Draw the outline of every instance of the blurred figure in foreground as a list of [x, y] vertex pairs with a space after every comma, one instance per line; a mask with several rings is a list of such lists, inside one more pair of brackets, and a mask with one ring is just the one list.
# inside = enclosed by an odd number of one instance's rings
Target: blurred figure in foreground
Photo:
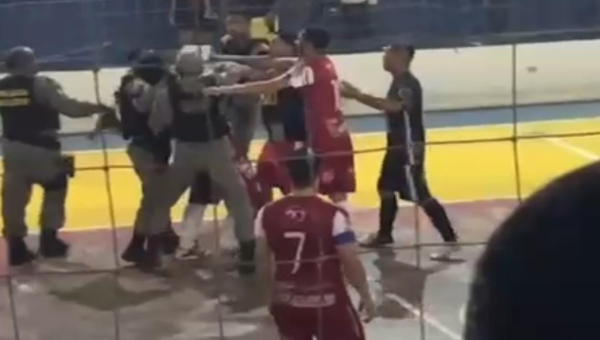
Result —
[[477, 265], [467, 312], [467, 321], [464, 340], [529, 340], [598, 339], [597, 307], [600, 302], [600, 277], [595, 270], [598, 258], [597, 241], [600, 237], [600, 208], [600, 162], [565, 175], [532, 196], [515, 211], [500, 227], [492, 237], [486, 250]]

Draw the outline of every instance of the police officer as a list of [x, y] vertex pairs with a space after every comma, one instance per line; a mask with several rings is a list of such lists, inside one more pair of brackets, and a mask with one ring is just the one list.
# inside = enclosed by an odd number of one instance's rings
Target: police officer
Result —
[[[130, 141], [127, 151], [136, 173], [142, 183], [142, 198], [135, 218], [133, 235], [129, 244], [122, 256], [123, 260], [144, 266], [153, 267], [152, 258], [146, 256], [146, 244], [151, 217], [153, 198], [161, 193], [159, 183], [164, 180], [171, 152], [170, 133], [166, 130], [157, 135], [153, 133], [148, 124], [149, 113], [157, 89], [165, 85], [170, 74], [162, 58], [152, 51], [143, 51], [133, 60], [133, 67], [121, 80], [121, 84], [115, 95], [118, 104], [120, 116], [120, 125], [124, 140]], [[164, 249], [167, 254], [173, 254], [178, 244], [178, 238], [169, 226], [163, 235]]]
[[57, 232], [63, 227], [65, 220], [65, 202], [69, 175], [74, 175], [73, 159], [61, 155], [61, 145], [58, 134], [60, 127], [60, 114], [73, 118], [79, 118], [91, 116], [96, 113], [105, 113], [113, 111], [102, 105], [75, 100], [66, 95], [59, 84], [50, 78], [38, 75], [37, 65], [34, 51], [27, 47], [15, 47], [8, 54], [4, 63], [9, 74], [0, 80], [0, 112], [3, 128], [3, 138], [4, 170], [2, 194], [2, 214], [4, 225], [3, 233], [8, 243], [10, 265], [15, 266], [26, 264], [34, 260], [34, 255], [27, 247], [24, 241], [28, 229], [25, 220], [26, 207], [30, 198], [33, 184], [41, 185], [44, 190], [44, 195], [40, 220], [41, 233], [39, 253], [46, 258], [61, 258], [67, 255], [68, 245], [57, 236]]
[[[226, 99], [227, 107], [225, 111], [227, 117], [231, 124], [234, 148], [241, 156], [247, 156], [251, 142], [254, 136], [260, 117], [260, 96], [252, 94], [230, 96]], [[263, 40], [251, 38], [251, 17], [242, 12], [232, 12], [227, 15], [225, 22], [225, 26], [227, 34], [221, 39], [221, 52], [227, 55], [249, 56], [260, 52], [265, 43]], [[241, 83], [248, 79], [240, 79]]]
[[424, 167], [425, 159], [425, 131], [423, 123], [423, 98], [421, 84], [409, 69], [416, 51], [413, 46], [397, 44], [386, 48], [384, 56], [384, 69], [394, 77], [386, 98], [380, 98], [364, 93], [348, 82], [342, 82], [342, 94], [366, 105], [385, 112], [388, 127], [387, 142], [388, 149], [384, 158], [378, 185], [381, 201], [379, 216], [380, 220], [379, 232], [363, 246], [376, 247], [392, 244], [394, 240], [392, 236], [393, 225], [398, 209], [396, 194], [402, 199], [416, 203], [424, 210], [448, 246], [442, 253], [432, 254], [432, 260], [447, 260], [451, 254], [457, 250], [457, 235], [452, 227], [445, 210], [436, 198], [432, 196], [426, 180]]
[[151, 221], [156, 231], [168, 220], [169, 210], [192, 183], [197, 173], [205, 171], [223, 192], [226, 205], [235, 222], [235, 233], [240, 245], [240, 257], [243, 263], [239, 268], [241, 274], [251, 274], [255, 268], [252, 263], [254, 256], [253, 218], [253, 209], [234, 161], [234, 153], [228, 138], [228, 124], [225, 117], [220, 113], [218, 100], [202, 96], [202, 89], [220, 83], [221, 79], [214, 73], [204, 75], [204, 65], [200, 49], [196, 45], [182, 48], [177, 57], [176, 70], [180, 77], [175, 81], [170, 81], [167, 87], [158, 92], [151, 112], [150, 125], [156, 134], [171, 126], [172, 136], [176, 141], [174, 161], [169, 168], [165, 198], [155, 212]]

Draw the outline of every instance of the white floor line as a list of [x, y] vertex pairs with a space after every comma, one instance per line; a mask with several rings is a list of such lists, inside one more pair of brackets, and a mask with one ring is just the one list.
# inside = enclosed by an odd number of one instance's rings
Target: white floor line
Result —
[[550, 143], [554, 145], [570, 152], [578, 155], [589, 160], [595, 161], [600, 160], [600, 156], [590, 151], [567, 142], [560, 138], [546, 138], [545, 140]]
[[[438, 320], [427, 313], [424, 312], [422, 316], [425, 322], [453, 340], [462, 340], [462, 336], [460, 335], [443, 324]], [[386, 297], [393, 300], [397, 302], [417, 317], [421, 317], [421, 312], [418, 308], [407, 301], [401, 297], [397, 295], [390, 294], [386, 294]]]

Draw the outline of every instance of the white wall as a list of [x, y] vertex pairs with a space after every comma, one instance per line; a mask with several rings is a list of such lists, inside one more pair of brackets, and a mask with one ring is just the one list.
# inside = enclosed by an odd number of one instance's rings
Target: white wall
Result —
[[[438, 110], [506, 106], [512, 104], [513, 63], [511, 46], [495, 46], [452, 49], [418, 50], [413, 71], [423, 83], [426, 110]], [[569, 101], [600, 99], [600, 50], [600, 40], [519, 45], [516, 50], [517, 98], [519, 104], [551, 103]], [[381, 68], [381, 52], [338, 56], [334, 58], [340, 77], [350, 81], [373, 94], [384, 95], [391, 79]], [[95, 100], [95, 90], [92, 72], [50, 72], [47, 74], [62, 83], [66, 92], [80, 99]], [[117, 86], [124, 69], [106, 69], [99, 72], [99, 92], [103, 102], [112, 104], [112, 93]], [[85, 131], [91, 129], [91, 120], [67, 121], [64, 125], [65, 131]], [[374, 111], [353, 102], [344, 102], [344, 109], [347, 114], [371, 113]]]

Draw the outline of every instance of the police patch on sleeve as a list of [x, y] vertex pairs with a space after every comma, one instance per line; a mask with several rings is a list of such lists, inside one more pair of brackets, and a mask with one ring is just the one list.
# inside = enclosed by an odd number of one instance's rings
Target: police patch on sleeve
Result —
[[404, 107], [412, 107], [413, 97], [413, 90], [408, 87], [400, 87], [397, 92], [397, 97], [401, 100]]

